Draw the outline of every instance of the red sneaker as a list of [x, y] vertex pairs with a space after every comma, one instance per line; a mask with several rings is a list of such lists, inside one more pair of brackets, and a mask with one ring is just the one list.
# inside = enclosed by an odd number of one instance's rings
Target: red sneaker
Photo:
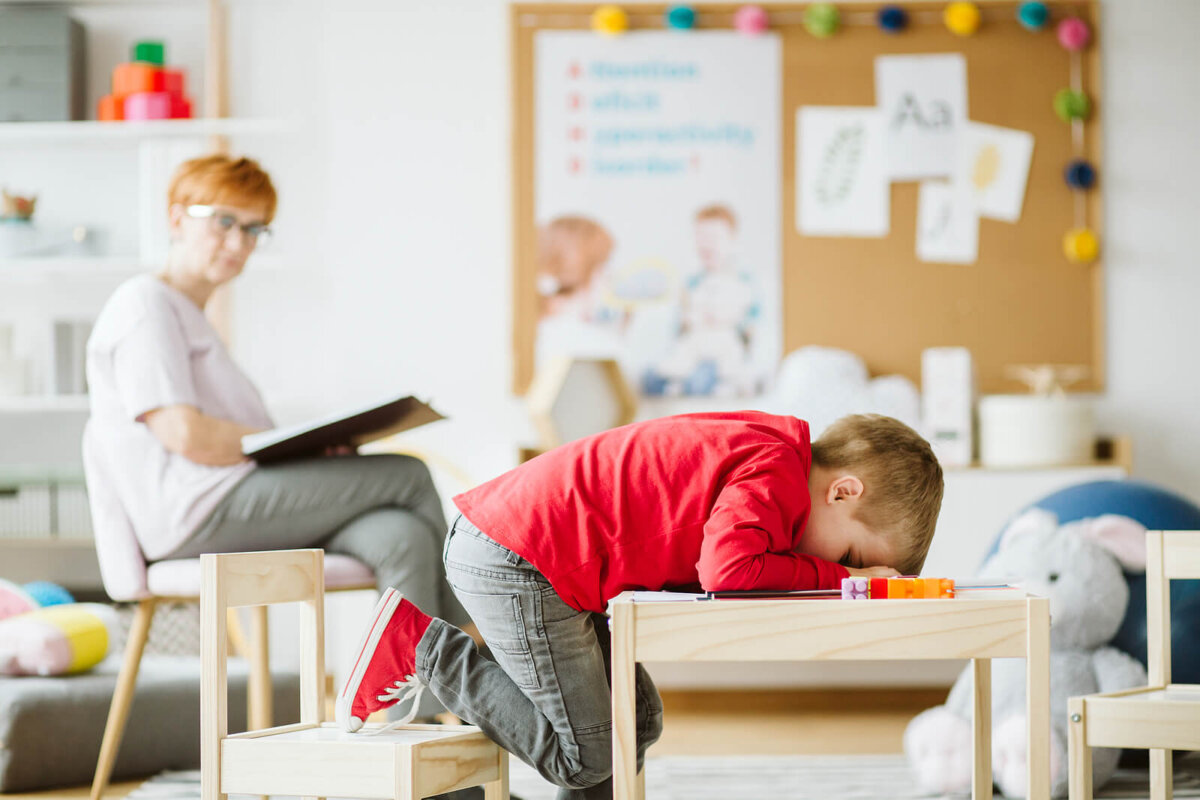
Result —
[[336, 702], [335, 717], [339, 727], [348, 732], [357, 732], [371, 713], [412, 698], [413, 705], [407, 717], [388, 726], [407, 724], [415, 717], [418, 704], [426, 685], [415, 673], [415, 649], [432, 620], [393, 588], [388, 588], [377, 603], [369, 625], [361, 639], [355, 664]]

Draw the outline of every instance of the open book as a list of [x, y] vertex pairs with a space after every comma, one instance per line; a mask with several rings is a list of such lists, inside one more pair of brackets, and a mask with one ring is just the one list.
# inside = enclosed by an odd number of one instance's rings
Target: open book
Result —
[[344, 446], [357, 446], [444, 418], [427, 404], [411, 396], [403, 396], [389, 399], [363, 407], [294, 425], [247, 435], [242, 438], [242, 452], [260, 463], [320, 455], [327, 447]]

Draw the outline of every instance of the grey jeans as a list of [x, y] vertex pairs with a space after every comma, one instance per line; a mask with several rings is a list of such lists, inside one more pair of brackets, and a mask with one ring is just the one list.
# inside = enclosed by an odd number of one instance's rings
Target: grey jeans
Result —
[[[423, 609], [460, 627], [471, 620], [447, 584], [442, 558], [446, 529], [441, 502], [426, 464], [410, 456], [382, 454], [317, 458], [260, 466], [228, 493], [197, 532], [167, 558], [194, 558], [201, 554], [314, 547], [354, 557], [373, 569], [378, 587], [392, 586]], [[425, 719], [443, 710], [433, 698], [425, 698], [417, 712]]]
[[[450, 584], [487, 643], [495, 662], [481, 655], [468, 635], [436, 618], [418, 644], [416, 655], [417, 672], [447, 709], [480, 728], [505, 749], [523, 760], [560, 788], [559, 800], [596, 800], [612, 798], [612, 734], [610, 680], [610, 640], [606, 616], [577, 610], [564, 603], [544, 576], [525, 559], [495, 542], [460, 515], [454, 522], [445, 545], [445, 565]], [[640, 769], [647, 749], [662, 733], [662, 703], [647, 673], [639, 664], [636, 673], [637, 755]]]

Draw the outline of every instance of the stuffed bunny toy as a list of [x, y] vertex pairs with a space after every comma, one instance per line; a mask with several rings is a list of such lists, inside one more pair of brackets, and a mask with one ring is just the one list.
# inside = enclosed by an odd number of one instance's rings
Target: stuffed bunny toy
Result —
[[[982, 567], [980, 575], [1007, 581], [1050, 600], [1051, 790], [1054, 797], [1066, 796], [1068, 785], [1067, 751], [1068, 697], [1101, 692], [1111, 692], [1145, 684], [1147, 677], [1142, 664], [1122, 651], [1106, 646], [1120, 627], [1130, 595], [1122, 570], [1145, 571], [1145, 528], [1129, 518], [1110, 515], [1059, 525], [1054, 514], [1036, 508], [1016, 518], [1004, 532], [997, 552]], [[907, 726], [903, 748], [921, 789], [933, 793], [970, 792], [972, 771], [972, 680], [969, 666], [952, 687], [945, 705], [923, 711]], [[1025, 663], [1023, 659], [993, 660], [992, 683], [992, 765], [994, 782], [1006, 798], [1026, 796]], [[1118, 749], [1094, 749], [1093, 758], [1094, 787], [1099, 788], [1115, 771], [1119, 755]]]

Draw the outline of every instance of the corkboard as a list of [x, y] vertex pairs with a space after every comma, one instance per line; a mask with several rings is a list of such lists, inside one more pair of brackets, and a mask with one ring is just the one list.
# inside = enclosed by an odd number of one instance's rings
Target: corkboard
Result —
[[[1093, 116], [1074, 133], [1081, 155], [1096, 166], [1101, 180], [1087, 195], [1077, 195], [1063, 182], [1063, 167], [1076, 155], [1072, 129], [1053, 113], [1053, 94], [1072, 83], [1072, 56], [1057, 43], [1052, 26], [1033, 34], [1016, 22], [1017, 2], [983, 2], [984, 24], [973, 37], [955, 37], [939, 21], [944, 2], [902, 3], [911, 15], [909, 30], [888, 36], [872, 24], [845, 24], [834, 37], [821, 41], [806, 32], [801, 23], [805, 4], [767, 5], [782, 46], [782, 220], [784, 352], [809, 344], [843, 348], [862, 355], [873, 375], [899, 373], [919, 382], [920, 352], [930, 346], [964, 345], [972, 350], [985, 394], [1020, 389], [1005, 373], [1006, 365], [1028, 363], [1085, 364], [1092, 378], [1072, 388], [1096, 392], [1104, 387], [1104, 310], [1102, 265], [1069, 263], [1062, 252], [1062, 235], [1084, 219], [1103, 241], [1098, 8], [1093, 0], [1049, 4], [1054, 20], [1075, 13], [1093, 27], [1093, 42], [1077, 61], [1075, 78], [1093, 99]], [[801, 237], [795, 226], [795, 110], [804, 105], [874, 105], [874, 58], [880, 54], [962, 52], [967, 59], [970, 119], [1031, 132], [1036, 139], [1022, 214], [1018, 223], [981, 219], [978, 262], [973, 265], [928, 264], [915, 257], [917, 182], [891, 184], [891, 234], [879, 239]], [[537, 304], [534, 276], [536, 227], [534, 216], [535, 122], [534, 35], [541, 29], [588, 29], [591, 5], [521, 3], [511, 6], [514, 325], [514, 391], [523, 393], [532, 377]], [[737, 4], [697, 4], [698, 28], [729, 28]], [[667, 4], [625, 5], [634, 29], [661, 29]], [[867, 21], [883, 3], [838, 4], [847, 20]]]

